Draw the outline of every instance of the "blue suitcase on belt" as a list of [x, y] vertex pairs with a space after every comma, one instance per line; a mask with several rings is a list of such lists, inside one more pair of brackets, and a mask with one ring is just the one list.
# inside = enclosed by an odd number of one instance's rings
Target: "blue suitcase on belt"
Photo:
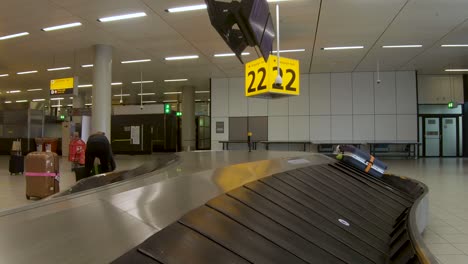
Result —
[[381, 177], [387, 168], [387, 165], [373, 156], [368, 153], [361, 150], [351, 145], [339, 145], [334, 153], [337, 154], [337, 159], [341, 160], [346, 163], [373, 176], [377, 177]]

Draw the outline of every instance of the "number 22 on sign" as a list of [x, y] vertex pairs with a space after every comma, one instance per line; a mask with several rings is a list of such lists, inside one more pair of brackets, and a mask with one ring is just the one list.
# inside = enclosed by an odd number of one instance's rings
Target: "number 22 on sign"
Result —
[[246, 64], [245, 69], [245, 91], [246, 97], [270, 93], [289, 95], [299, 95], [300, 89], [300, 82], [299, 61], [282, 57], [280, 59], [280, 74], [282, 77], [283, 82], [281, 86], [274, 85], [276, 77], [278, 73], [277, 66], [277, 56], [270, 55], [267, 63], [266, 64], [262, 57]]

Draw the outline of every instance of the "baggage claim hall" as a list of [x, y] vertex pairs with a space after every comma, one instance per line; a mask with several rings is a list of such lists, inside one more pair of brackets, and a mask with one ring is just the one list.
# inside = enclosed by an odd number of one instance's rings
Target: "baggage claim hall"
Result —
[[0, 16], [0, 263], [237, 263], [468, 264], [468, 107], [468, 1], [454, 0], [126, 0], [3, 0]]

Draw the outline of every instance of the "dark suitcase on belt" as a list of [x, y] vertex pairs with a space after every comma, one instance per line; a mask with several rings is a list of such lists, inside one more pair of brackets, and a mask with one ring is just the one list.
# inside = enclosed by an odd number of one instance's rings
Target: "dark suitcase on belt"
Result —
[[26, 190], [26, 198], [34, 197], [43, 198], [59, 192], [59, 159], [57, 154], [52, 152], [32, 152], [27, 155], [25, 161]]
[[12, 155], [10, 156], [9, 165], [9, 170], [10, 174], [19, 174], [24, 172], [24, 157], [21, 155]]
[[339, 145], [334, 153], [337, 154], [337, 159], [341, 160], [346, 163], [352, 166], [373, 176], [377, 177], [381, 177], [387, 168], [387, 165], [373, 156], [368, 153], [361, 150], [351, 145]]

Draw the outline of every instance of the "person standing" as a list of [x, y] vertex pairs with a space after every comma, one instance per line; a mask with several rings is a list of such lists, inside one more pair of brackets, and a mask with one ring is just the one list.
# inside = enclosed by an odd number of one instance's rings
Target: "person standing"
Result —
[[115, 170], [116, 166], [111, 147], [110, 143], [106, 136], [104, 132], [98, 131], [90, 136], [87, 141], [86, 147], [85, 158], [85, 166], [87, 177], [91, 176], [91, 172], [94, 166], [94, 162], [95, 158], [99, 159], [101, 167], [101, 173], [109, 172]]

